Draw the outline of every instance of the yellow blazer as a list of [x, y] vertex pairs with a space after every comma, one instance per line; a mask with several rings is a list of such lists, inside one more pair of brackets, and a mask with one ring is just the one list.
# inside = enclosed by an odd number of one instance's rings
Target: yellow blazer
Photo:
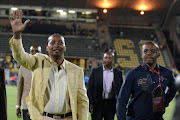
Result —
[[[46, 105], [44, 98], [45, 92], [47, 85], [51, 69], [53, 64], [54, 64], [58, 65], [54, 62], [52, 60], [49, 56], [42, 54], [38, 53], [34, 55], [34, 56], [25, 52], [23, 47], [22, 44], [22, 39], [16, 40], [15, 41], [12, 37], [9, 42], [11, 50], [12, 50], [12, 54], [15, 60], [20, 64], [26, 68], [32, 71], [33, 71], [32, 81], [29, 96], [26, 98], [29, 112], [32, 120], [41, 120], [45, 105]], [[72, 113], [72, 116], [73, 120], [88, 120], [89, 107], [89, 103], [86, 90], [85, 88], [83, 71], [81, 68], [74, 64], [65, 60], [66, 68], [65, 67], [67, 78], [67, 87], [70, 99], [70, 105]]]

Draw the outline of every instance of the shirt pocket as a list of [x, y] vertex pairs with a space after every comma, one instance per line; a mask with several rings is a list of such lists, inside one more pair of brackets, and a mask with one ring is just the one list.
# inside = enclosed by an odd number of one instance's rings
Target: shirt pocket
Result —
[[151, 89], [152, 84], [152, 80], [147, 78], [140, 78], [138, 79], [137, 80], [138, 88], [144, 91], [150, 91]]

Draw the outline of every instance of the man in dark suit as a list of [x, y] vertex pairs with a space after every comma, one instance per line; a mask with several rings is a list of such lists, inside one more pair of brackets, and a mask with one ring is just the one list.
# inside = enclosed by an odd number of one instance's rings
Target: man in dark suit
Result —
[[122, 84], [123, 83], [122, 72], [115, 68], [114, 69], [112, 65], [114, 58], [114, 54], [110, 52], [106, 52], [104, 55], [103, 60], [103, 66], [98, 67], [93, 69], [90, 75], [89, 81], [88, 84], [88, 94], [90, 106], [89, 108], [91, 113], [91, 116], [92, 120], [102, 120], [104, 117], [104, 120], [114, 120], [114, 116], [116, 112], [116, 102], [119, 91]]
[[0, 114], [1, 120], [7, 120], [7, 101], [6, 96], [5, 81], [4, 71], [1, 67], [0, 69], [0, 105], [1, 103], [0, 108]]
[[172, 120], [180, 120], [180, 109], [179, 111], [180, 107], [180, 75], [179, 73], [176, 77], [175, 82], [178, 93], [176, 96], [176, 103], [174, 113]]

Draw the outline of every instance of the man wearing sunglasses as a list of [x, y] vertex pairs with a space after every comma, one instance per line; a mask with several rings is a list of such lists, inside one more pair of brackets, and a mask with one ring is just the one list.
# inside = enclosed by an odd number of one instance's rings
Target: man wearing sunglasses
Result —
[[[146, 42], [142, 47], [142, 51], [141, 56], [143, 60], [143, 63], [137, 67], [128, 72], [125, 78], [125, 82], [120, 91], [117, 102], [117, 114], [118, 120], [163, 120], [163, 114], [165, 113], [165, 109], [169, 104], [169, 103], [174, 97], [176, 93], [176, 91], [174, 81], [174, 77], [171, 70], [168, 69], [162, 66], [157, 63], [157, 59], [160, 55], [160, 53], [158, 45], [153, 42]], [[127, 112], [126, 109], [126, 105], [127, 107]]]

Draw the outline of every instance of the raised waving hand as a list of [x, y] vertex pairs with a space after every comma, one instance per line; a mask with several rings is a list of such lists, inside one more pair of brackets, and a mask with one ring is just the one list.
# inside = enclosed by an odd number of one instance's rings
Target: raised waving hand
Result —
[[26, 26], [30, 21], [29, 19], [27, 20], [23, 23], [22, 22], [22, 10], [17, 9], [17, 11], [14, 11], [12, 16], [9, 17], [10, 22], [14, 36], [14, 39], [19, 39], [22, 31], [24, 30]]

